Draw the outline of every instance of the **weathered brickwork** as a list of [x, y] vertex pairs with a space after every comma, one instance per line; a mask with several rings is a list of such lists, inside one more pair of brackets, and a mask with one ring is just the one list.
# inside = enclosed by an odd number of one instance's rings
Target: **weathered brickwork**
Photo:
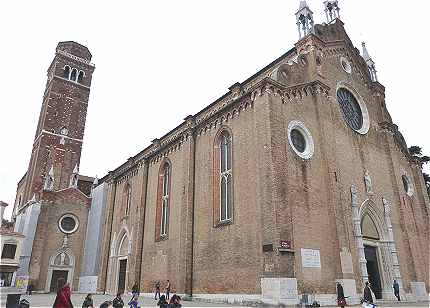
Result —
[[[364, 238], [364, 244], [377, 246], [384, 299], [391, 290], [392, 279], [401, 279], [404, 293], [412, 293], [411, 282], [424, 282], [429, 289], [429, 201], [421, 173], [421, 166], [409, 154], [387, 110], [383, 86], [371, 78], [365, 62], [346, 34], [341, 20], [328, 25], [316, 25], [314, 34], [304, 37], [289, 52], [242, 84], [235, 84], [227, 94], [197, 114], [186, 118], [183, 123], [103, 178], [109, 185], [99, 288], [114, 294], [118, 289], [118, 259], [127, 258], [126, 291], [136, 282], [144, 292], [151, 292], [156, 281], [171, 281], [174, 291], [190, 294], [221, 293], [261, 294], [261, 278], [297, 278], [299, 293], [334, 294], [336, 280], [353, 280], [355, 291], [360, 294], [365, 279], [361, 260], [363, 248], [357, 244], [363, 235], [356, 230], [356, 222], [370, 212], [379, 223], [380, 241], [374, 241]], [[214, 173], [219, 169], [216, 150], [217, 135], [226, 128], [232, 136], [233, 219], [231, 223], [218, 225], [218, 184]], [[351, 129], [346, 122], [337, 98], [338, 87], [349, 88], [367, 108], [364, 121], [369, 124], [369, 131], [362, 134]], [[160, 179], [160, 166], [168, 159], [171, 169], [169, 228], [167, 238], [157, 238], [160, 218], [156, 213]], [[309, 159], [300, 158], [289, 143], [288, 126], [293, 120], [303, 123], [312, 136], [315, 151]], [[123, 217], [122, 193], [126, 182], [133, 186], [132, 216]], [[304, 267], [301, 254], [302, 248], [320, 251], [320, 267]], [[410, 178], [415, 193], [409, 196], [403, 187], [402, 174]], [[130, 242], [127, 254], [121, 255], [123, 237]], [[279, 249], [281, 241], [291, 244], [289, 249]], [[342, 57], [348, 61], [351, 73], [341, 63]], [[359, 218], [354, 211], [355, 202], [359, 203]], [[350, 256], [351, 268], [347, 268], [345, 256]], [[394, 239], [390, 238], [390, 221]]]
[[[47, 72], [48, 78], [28, 169], [27, 173], [18, 184], [14, 213], [17, 222], [15, 228], [24, 230], [26, 238], [24, 245], [28, 252], [29, 264], [23, 267], [22, 275], [28, 275], [35, 290], [42, 291], [55, 290], [57, 274], [67, 272], [67, 280], [73, 289], [77, 289], [85, 244], [85, 238], [88, 214], [91, 203], [90, 195], [93, 178], [78, 175], [92, 74], [95, 66], [90, 63], [91, 55], [86, 47], [74, 42], [60, 42], [57, 47], [55, 56]], [[74, 218], [76, 228], [70, 228], [70, 234], [59, 229], [60, 222], [64, 214]], [[41, 207], [37, 217], [31, 209], [35, 206]], [[27, 225], [35, 225], [34, 234], [29, 231]]]

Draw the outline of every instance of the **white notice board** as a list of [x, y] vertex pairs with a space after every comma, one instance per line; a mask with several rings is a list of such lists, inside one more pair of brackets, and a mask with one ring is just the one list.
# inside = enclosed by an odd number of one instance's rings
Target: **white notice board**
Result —
[[320, 254], [320, 250], [314, 249], [306, 249], [302, 248], [301, 250], [302, 266], [302, 267], [307, 268], [321, 268]]

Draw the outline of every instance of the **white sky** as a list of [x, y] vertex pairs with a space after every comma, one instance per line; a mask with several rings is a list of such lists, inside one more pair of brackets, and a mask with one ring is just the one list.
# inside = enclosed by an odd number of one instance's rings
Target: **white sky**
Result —
[[[228, 87], [237, 81], [241, 82], [290, 49], [298, 38], [294, 15], [299, 5], [299, 0], [284, 0], [150, 1], [3, 1], [0, 7], [1, 48], [0, 53], [0, 105], [0, 199], [10, 204], [5, 215], [10, 218], [17, 183], [27, 169], [46, 82], [46, 71], [54, 55], [58, 41], [74, 40], [90, 48], [96, 68], [93, 77], [80, 170], [81, 174], [100, 177], [114, 169], [148, 145], [155, 137], [160, 137], [180, 123], [188, 114], [194, 114], [228, 91]], [[386, 86], [386, 105], [409, 145], [420, 145], [425, 155], [430, 155], [429, 119], [430, 103], [428, 96], [430, 62], [427, 56], [429, 41], [428, 27], [429, 1], [400, 2], [385, 0], [340, 0], [341, 17], [351, 38], [357, 47], [361, 49], [361, 41], [365, 39], [369, 51], [376, 63], [380, 82]], [[325, 21], [322, 4], [324, 0], [308, 0], [317, 24]], [[425, 170], [430, 173], [429, 164]]]

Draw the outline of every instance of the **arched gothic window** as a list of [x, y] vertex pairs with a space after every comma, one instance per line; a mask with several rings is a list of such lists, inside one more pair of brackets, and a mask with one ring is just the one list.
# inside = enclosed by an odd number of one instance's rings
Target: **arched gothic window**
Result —
[[132, 189], [130, 184], [128, 184], [126, 185], [125, 194], [125, 215], [127, 216], [129, 213], [131, 207], [132, 195]]
[[65, 79], [69, 79], [70, 75], [70, 68], [69, 66], [65, 66], [63, 72], [63, 76]]
[[77, 77], [77, 71], [74, 67], [74, 69], [72, 69], [70, 77], [70, 80], [75, 81], [76, 81]]
[[214, 171], [214, 225], [231, 222], [233, 218], [233, 194], [232, 171], [232, 139], [231, 135], [227, 130], [223, 130], [217, 136], [214, 148], [214, 162], [215, 166]]
[[171, 173], [171, 164], [167, 161], [161, 165], [159, 173], [158, 186], [158, 190], [156, 216], [156, 222], [157, 220], [156, 229], [156, 240], [159, 240], [163, 238], [167, 237], [169, 228], [170, 197]]
[[79, 71], [77, 82], [80, 83], [82, 83], [84, 77], [84, 73], [83, 71]]

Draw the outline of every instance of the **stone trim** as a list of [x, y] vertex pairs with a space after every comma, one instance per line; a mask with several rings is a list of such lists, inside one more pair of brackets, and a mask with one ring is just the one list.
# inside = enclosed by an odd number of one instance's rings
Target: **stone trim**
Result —
[[[100, 180], [100, 182], [107, 181], [112, 177], [117, 179], [120, 175], [129, 171], [137, 162], [140, 167], [146, 159], [151, 164], [155, 164], [165, 157], [176, 151], [181, 150], [183, 143], [187, 141], [193, 134], [197, 137], [218, 127], [232, 119], [238, 117], [241, 112], [253, 107], [256, 98], [266, 93], [270, 95], [281, 96], [283, 103], [292, 102], [298, 102], [307, 96], [316, 95], [322, 95], [328, 98], [330, 88], [319, 80], [317, 80], [307, 83], [287, 87], [273, 80], [267, 76], [263, 76], [255, 87], [251, 88], [247, 87], [240, 87], [241, 90], [237, 90], [238, 86], [236, 84], [234, 93], [236, 98], [229, 101], [221, 101], [217, 104], [217, 108], [213, 108], [206, 112], [204, 118], [199, 115], [187, 117], [184, 122], [171, 132], [160, 139], [154, 139], [152, 144], [122, 165], [110, 174]], [[270, 70], [267, 75], [271, 74]], [[246, 88], [248, 92], [245, 92]]]
[[56, 53], [64, 56], [77, 61], [83, 63], [92, 67], [95, 67], [95, 64], [92, 63], [88, 60], [74, 55], [59, 49], [56, 52]]

